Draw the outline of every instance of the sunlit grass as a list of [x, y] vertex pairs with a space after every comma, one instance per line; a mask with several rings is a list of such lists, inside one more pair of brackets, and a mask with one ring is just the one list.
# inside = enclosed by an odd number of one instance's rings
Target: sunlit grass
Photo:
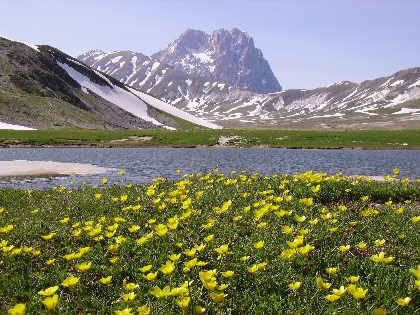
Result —
[[242, 172], [224, 175], [215, 170], [209, 174], [184, 175], [179, 170], [179, 180], [173, 182], [158, 178], [149, 185], [132, 185], [126, 182], [124, 172], [120, 172], [120, 183], [111, 183], [104, 179], [95, 187], [76, 187], [71, 184], [44, 191], [0, 190], [0, 313], [19, 314], [271, 314], [417, 314], [420, 310], [420, 182], [399, 178], [396, 170], [382, 182], [374, 182], [362, 177], [352, 178], [308, 172], [304, 174], [264, 176]]

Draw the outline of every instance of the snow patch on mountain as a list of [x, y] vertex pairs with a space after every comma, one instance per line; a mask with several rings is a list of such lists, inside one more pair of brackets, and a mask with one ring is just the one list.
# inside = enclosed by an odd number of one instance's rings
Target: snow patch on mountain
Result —
[[104, 76], [98, 72], [96, 73], [106, 80], [112, 87], [108, 86], [102, 86], [92, 82], [89, 78], [77, 71], [66, 63], [61, 63], [57, 61], [57, 64], [61, 67], [86, 90], [89, 90], [110, 102], [127, 111], [140, 118], [150, 122], [158, 126], [162, 126], [162, 123], [147, 115], [147, 105], [140, 99], [131, 93], [121, 88], [114, 85]]

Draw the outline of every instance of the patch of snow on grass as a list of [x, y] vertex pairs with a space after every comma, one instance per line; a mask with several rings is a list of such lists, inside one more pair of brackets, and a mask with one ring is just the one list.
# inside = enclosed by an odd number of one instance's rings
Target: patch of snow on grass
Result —
[[0, 129], [9, 130], [36, 130], [36, 129], [23, 126], [19, 125], [17, 125], [5, 123], [0, 122]]
[[316, 118], [320, 118], [335, 117], [340, 117], [345, 115], [340, 113], [334, 113], [336, 114], [326, 115], [320, 115], [309, 117], [308, 119]]
[[401, 110], [392, 114], [408, 114], [420, 112], [420, 109], [406, 108], [401, 108], [403, 109], [399, 109]]

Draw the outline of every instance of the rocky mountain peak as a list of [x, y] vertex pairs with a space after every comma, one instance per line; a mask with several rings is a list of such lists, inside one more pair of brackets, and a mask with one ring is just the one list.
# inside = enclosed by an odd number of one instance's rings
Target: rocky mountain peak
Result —
[[210, 35], [202, 31], [190, 29], [186, 30], [179, 38], [152, 56], [156, 60], [169, 65], [176, 69], [191, 75], [207, 77], [214, 80], [234, 85], [258, 93], [269, 93], [281, 91], [281, 87], [277, 79], [274, 75], [266, 59], [265, 60], [261, 51], [255, 47], [253, 39], [247, 33], [235, 28], [230, 31], [225, 29], [216, 30]]

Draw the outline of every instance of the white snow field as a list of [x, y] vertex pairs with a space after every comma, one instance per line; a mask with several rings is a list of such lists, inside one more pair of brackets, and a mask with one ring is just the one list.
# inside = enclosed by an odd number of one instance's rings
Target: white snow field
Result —
[[37, 130], [35, 129], [19, 125], [9, 124], [0, 122], [0, 129], [15, 130]]
[[110, 169], [89, 164], [71, 163], [67, 163], [47, 161], [14, 160], [12, 161], [0, 161], [0, 176], [16, 176], [39, 175], [75, 175], [98, 174], [104, 173]]

